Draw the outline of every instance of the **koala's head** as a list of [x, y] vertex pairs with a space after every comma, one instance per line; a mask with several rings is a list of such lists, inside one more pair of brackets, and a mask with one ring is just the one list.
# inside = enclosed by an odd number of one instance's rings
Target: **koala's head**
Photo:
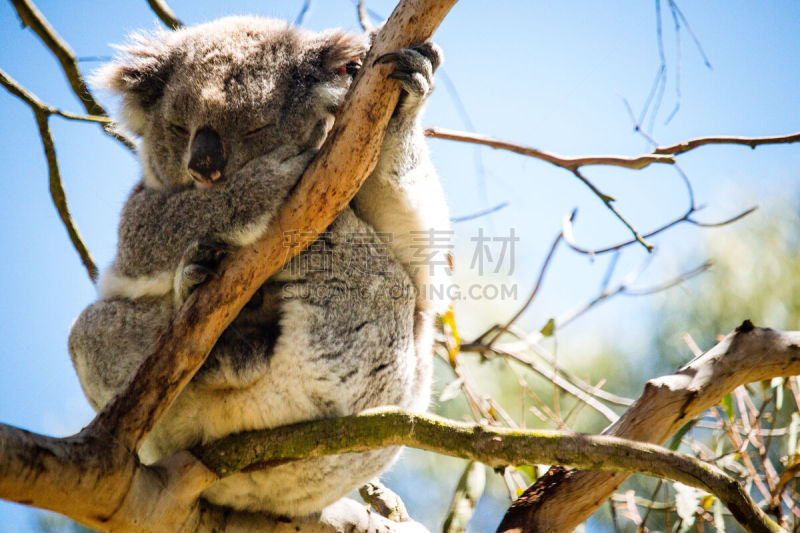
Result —
[[141, 155], [145, 183], [150, 187], [176, 189], [194, 186], [205, 188], [233, 173], [253, 158], [290, 143], [301, 149], [320, 146], [332, 124], [335, 111], [341, 103], [366, 51], [363, 37], [337, 30], [313, 33], [276, 20], [251, 17], [232, 17], [172, 32], [133, 35], [133, 44], [121, 48], [122, 56], [95, 75], [96, 82], [122, 95], [123, 126], [142, 138]]

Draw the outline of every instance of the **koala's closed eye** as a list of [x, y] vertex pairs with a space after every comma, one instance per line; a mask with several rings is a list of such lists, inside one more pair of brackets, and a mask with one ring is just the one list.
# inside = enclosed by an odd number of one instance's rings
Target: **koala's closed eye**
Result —
[[250, 138], [255, 136], [265, 131], [269, 124], [266, 124], [255, 128], [248, 131], [244, 134], [244, 138]]

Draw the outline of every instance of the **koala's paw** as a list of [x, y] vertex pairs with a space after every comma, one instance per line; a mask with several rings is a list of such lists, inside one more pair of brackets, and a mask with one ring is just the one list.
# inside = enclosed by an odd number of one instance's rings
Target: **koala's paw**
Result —
[[219, 264], [231, 249], [230, 245], [218, 241], [200, 240], [191, 244], [184, 253], [176, 273], [175, 286], [175, 299], [178, 306], [185, 301], [194, 289], [216, 275]]
[[411, 46], [407, 48], [384, 54], [375, 60], [375, 64], [393, 63], [395, 68], [388, 77], [399, 81], [403, 89], [408, 95], [421, 99], [425, 98], [432, 92], [434, 85], [433, 73], [443, 60], [443, 53], [440, 47], [432, 42], [423, 42]]

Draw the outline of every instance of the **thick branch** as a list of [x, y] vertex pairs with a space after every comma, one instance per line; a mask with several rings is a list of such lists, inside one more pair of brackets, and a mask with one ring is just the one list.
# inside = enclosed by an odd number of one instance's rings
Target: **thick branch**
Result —
[[24, 430], [0, 424], [0, 497], [23, 504], [64, 513], [76, 520], [99, 531], [116, 531], [133, 533], [175, 531], [191, 533], [205, 533], [231, 531], [265, 531], [303, 533], [334, 533], [345, 530], [354, 533], [429, 533], [422, 525], [413, 521], [397, 524], [351, 500], [342, 500], [324, 510], [322, 515], [289, 521], [256, 513], [235, 512], [198, 502], [199, 494], [218, 478], [188, 452], [181, 452], [150, 467], [142, 467], [132, 460], [124, 470], [115, 470], [113, 454], [108, 451], [114, 441], [85, 440], [78, 438], [57, 439], [31, 433]]
[[780, 531], [778, 527], [771, 523], [739, 484], [717, 467], [694, 458], [654, 445], [607, 436], [570, 434], [554, 431], [529, 431], [455, 422], [430, 415], [410, 414], [391, 408], [356, 415], [228, 436], [195, 452], [204, 464], [223, 477], [245, 469], [249, 470], [287, 460], [349, 452], [360, 452], [388, 446], [404, 445], [481, 462], [494, 468], [515, 465], [555, 463], [580, 468], [645, 474], [672, 479], [715, 494], [750, 531]]
[[[728, 392], [743, 384], [779, 376], [790, 376], [800, 374], [800, 332], [781, 332], [765, 328], [757, 328], [746, 320], [742, 325], [711, 349], [693, 360], [673, 374], [650, 380], [639, 399], [604, 434], [640, 441], [661, 443], [688, 422], [716, 403]], [[596, 472], [572, 471], [556, 468], [547, 473], [512, 505], [498, 531], [550, 531], [555, 532], [570, 531], [587, 518], [624, 482], [628, 475]]]
[[[78, 98], [89, 115], [107, 117], [108, 115], [104, 108], [95, 100], [78, 68], [78, 62], [74, 53], [67, 43], [59, 36], [43, 15], [30, 0], [11, 0], [23, 25], [31, 28], [58, 60], [73, 92]], [[104, 131], [122, 143], [132, 151], [136, 150], [135, 142], [114, 128], [113, 123], [103, 124]]]

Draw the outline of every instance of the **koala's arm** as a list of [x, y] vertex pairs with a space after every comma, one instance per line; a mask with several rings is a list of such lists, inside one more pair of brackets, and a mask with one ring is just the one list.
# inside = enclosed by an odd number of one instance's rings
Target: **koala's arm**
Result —
[[316, 151], [310, 150], [299, 153], [296, 148], [282, 147], [250, 162], [227, 180], [207, 190], [193, 188], [180, 191], [157, 190], [140, 184], [134, 190], [125, 205], [121, 218], [117, 256], [110, 270], [104, 274], [101, 284], [101, 297], [123, 296], [133, 298], [144, 296], [161, 296], [173, 289], [171, 279], [190, 245], [200, 240], [217, 241], [233, 246], [243, 246], [254, 242], [263, 232], [310, 161]]

